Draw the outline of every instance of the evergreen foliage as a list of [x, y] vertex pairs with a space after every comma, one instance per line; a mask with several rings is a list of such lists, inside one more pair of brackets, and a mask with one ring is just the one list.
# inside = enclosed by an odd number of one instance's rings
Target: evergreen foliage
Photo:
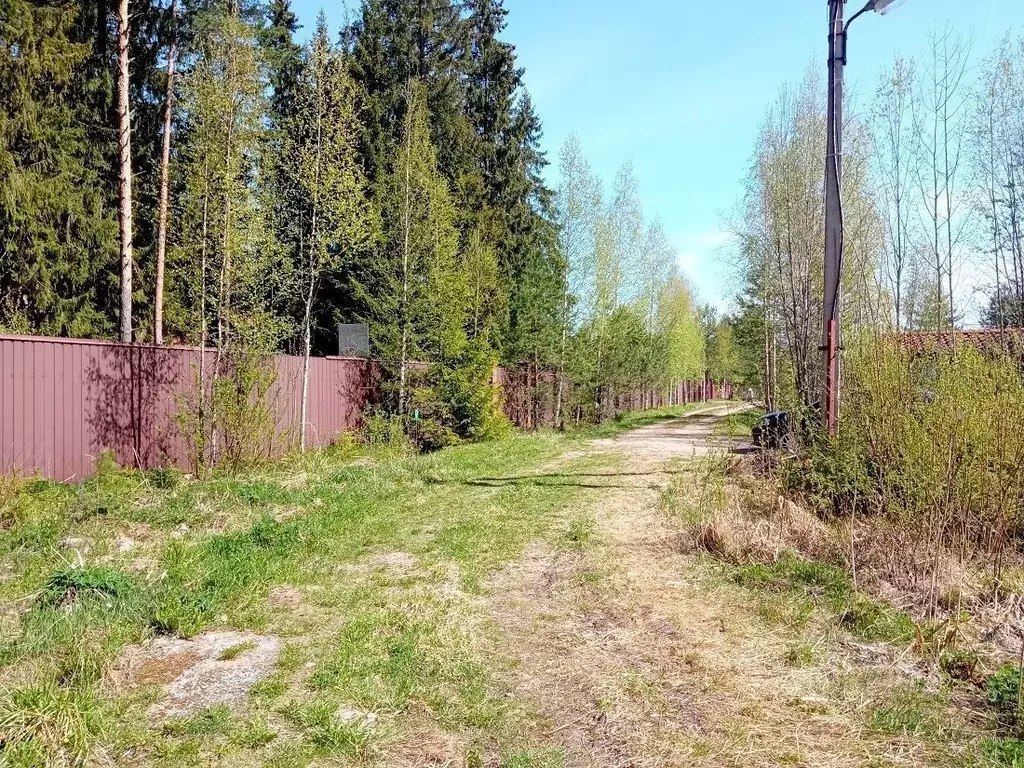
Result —
[[79, 15], [73, 3], [40, 4], [26, 0], [11, 0], [0, 18], [0, 186], [0, 327], [24, 333], [34, 332], [53, 335], [104, 336], [113, 333], [116, 318], [117, 228], [109, 174], [98, 170], [91, 137], [100, 127], [95, 115], [87, 111], [83, 121], [75, 108], [89, 101], [90, 81], [86, 70], [90, 46], [74, 39]]
[[[268, 352], [333, 353], [337, 322], [368, 322], [372, 354], [384, 363], [388, 411], [401, 414], [431, 441], [488, 434], [500, 426], [491, 380], [494, 364], [560, 373], [558, 415], [603, 419], [630, 390], [654, 391], [703, 370], [703, 350], [690, 289], [671, 267], [674, 255], [660, 226], [645, 224], [635, 174], [624, 165], [607, 205], [575, 139], [562, 151], [558, 192], [547, 186], [541, 124], [511, 43], [504, 38], [508, 13], [502, 0], [364, 0], [336, 40], [322, 15], [304, 46], [291, 0], [131, 0], [129, 91], [132, 132], [134, 339], [152, 338], [165, 136], [170, 154], [162, 313], [163, 339], [215, 348], [214, 370], [198, 372], [207, 385], [188, 413], [199, 459], [230, 447], [216, 423], [230, 418], [241, 389], [268, 386], [253, 362]], [[108, 2], [8, 0], [0, 24], [0, 329], [26, 333], [113, 339], [117, 330], [119, 278], [116, 7]], [[172, 43], [176, 52], [175, 80], [168, 90], [168, 58]]]

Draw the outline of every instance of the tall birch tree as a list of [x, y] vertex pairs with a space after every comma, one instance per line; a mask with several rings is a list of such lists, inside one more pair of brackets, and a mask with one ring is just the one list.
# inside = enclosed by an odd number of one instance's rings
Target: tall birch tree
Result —
[[303, 362], [300, 435], [300, 449], [305, 450], [306, 442], [310, 360], [315, 301], [326, 272], [338, 270], [339, 263], [367, 247], [371, 232], [365, 181], [357, 160], [358, 123], [355, 110], [355, 90], [340, 54], [331, 45], [325, 16], [321, 13], [295, 88], [296, 102], [292, 107], [282, 148], [284, 176], [280, 189], [291, 196], [282, 209], [299, 231], [291, 261], [295, 266], [302, 300], [301, 329]]

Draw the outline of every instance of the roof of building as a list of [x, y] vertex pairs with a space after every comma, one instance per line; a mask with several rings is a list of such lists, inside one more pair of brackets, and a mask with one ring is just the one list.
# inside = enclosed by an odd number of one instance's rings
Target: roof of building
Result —
[[958, 345], [966, 345], [982, 351], [996, 351], [1003, 350], [1019, 352], [1024, 351], [1024, 327], [1009, 328], [963, 329], [935, 331], [903, 331], [897, 335], [900, 345], [906, 349], [916, 351], [923, 351], [936, 349], [949, 350]]

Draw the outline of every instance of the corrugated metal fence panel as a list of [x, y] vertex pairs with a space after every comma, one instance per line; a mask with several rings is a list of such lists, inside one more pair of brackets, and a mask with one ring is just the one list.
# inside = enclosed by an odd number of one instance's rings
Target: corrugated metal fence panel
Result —
[[[97, 457], [105, 450], [112, 451], [120, 464], [145, 468], [168, 465], [190, 468], [189, 450], [177, 418], [184, 406], [198, 398], [201, 354], [199, 349], [35, 337], [0, 336], [0, 473], [34, 474], [61, 480], [81, 479], [93, 471]], [[310, 364], [307, 441], [312, 446], [329, 446], [342, 432], [358, 428], [365, 404], [372, 398], [373, 363], [355, 358], [312, 358]], [[301, 404], [303, 363], [301, 357], [277, 356], [270, 359], [276, 376], [267, 398], [277, 429], [269, 453], [280, 454], [298, 445]], [[207, 350], [207, 369], [212, 367], [214, 352]]]
[[[120, 464], [145, 468], [172, 464], [187, 470], [191, 465], [188, 443], [179, 425], [179, 413], [198, 402], [203, 352], [196, 348], [0, 335], [0, 473], [36, 473], [59, 480], [81, 479], [92, 472], [97, 458], [104, 450], [112, 450]], [[379, 400], [381, 376], [380, 364], [360, 358], [327, 357], [310, 359], [307, 417], [307, 445], [329, 446], [342, 432], [358, 429], [365, 408]], [[497, 368], [492, 378], [509, 419], [522, 428], [554, 423], [558, 392], [556, 375], [522, 366], [511, 370]], [[279, 355], [269, 359], [276, 375], [266, 397], [275, 425], [272, 443], [266, 447], [266, 454], [277, 455], [297, 447], [300, 434], [303, 358]], [[715, 387], [708, 382], [680, 382], [667, 399], [682, 403], [714, 397]], [[622, 395], [619, 402], [634, 408], [666, 401], [664, 393], [647, 391]], [[562, 404], [564, 409], [572, 390], [568, 381], [563, 383]], [[206, 350], [207, 386], [215, 352]], [[732, 388], [724, 383], [720, 393], [729, 398]]]

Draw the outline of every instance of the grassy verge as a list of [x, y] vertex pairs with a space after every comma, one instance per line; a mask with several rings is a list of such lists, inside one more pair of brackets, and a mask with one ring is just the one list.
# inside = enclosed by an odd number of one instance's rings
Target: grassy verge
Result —
[[[193, 480], [174, 472], [139, 473], [103, 466], [96, 477], [76, 487], [36, 480], [5, 486], [0, 502], [0, 711], [0, 763], [11, 766], [74, 765], [99, 758], [129, 764], [208, 764], [221, 760], [271, 765], [304, 765], [322, 758], [357, 763], [371, 760], [383, 749], [400, 750], [415, 730], [436, 732], [463, 745], [467, 764], [541, 765], [550, 745], [537, 735], [535, 716], [505, 697], [480, 657], [472, 605], [488, 574], [518, 554], [535, 537], [570, 540], [558, 527], [559, 512], [581, 489], [548, 474], [518, 482], [566, 450], [570, 438], [527, 434], [416, 457], [348, 445], [242, 475]], [[209, 628], [249, 630], [286, 638], [276, 670], [236, 712], [220, 706], [155, 728], [145, 715], [159, 691], [150, 685], [126, 691], [109, 683], [122, 648], [160, 633], [188, 638]], [[284, 587], [291, 598], [277, 605], [274, 593]], [[224, 651], [243, 658], [248, 646]]]
[[716, 428], [715, 434], [740, 438], [751, 438], [753, 427], [764, 414], [762, 409], [750, 409], [728, 414]]
[[[842, 545], [843, 534], [771, 493], [769, 509], [750, 506], [753, 487], [763, 482], [718, 459], [687, 463], [662, 497], [663, 509], [682, 528], [681, 544], [691, 557], [692, 577], [704, 580], [710, 592], [738, 590], [735, 602], [763, 629], [750, 631], [770, 636], [765, 647], [785, 648], [776, 662], [778, 680], [788, 679], [799, 693], [789, 699], [802, 716], [827, 717], [844, 723], [850, 746], [840, 748], [874, 766], [914, 765], [1003, 768], [1024, 766], [1022, 713], [1017, 711], [1020, 669], [1011, 663], [988, 675], [974, 648], [943, 643], [940, 637], [949, 626], [914, 618], [898, 606], [860, 590], [828, 539], [834, 535]], [[737, 733], [746, 728], [761, 732], [759, 721], [748, 724], [744, 718], [736, 723]]]

